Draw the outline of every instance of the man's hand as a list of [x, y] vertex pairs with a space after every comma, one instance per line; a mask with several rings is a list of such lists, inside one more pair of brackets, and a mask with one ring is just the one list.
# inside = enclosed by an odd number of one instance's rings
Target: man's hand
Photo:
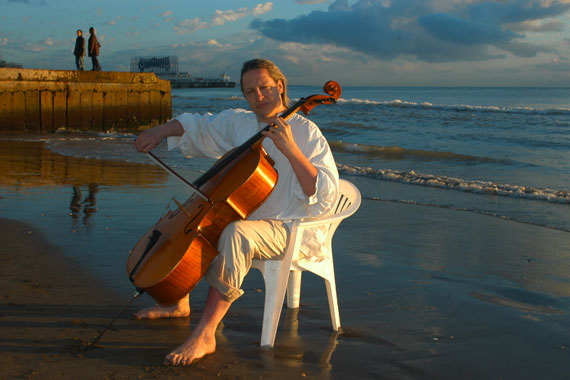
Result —
[[163, 139], [170, 136], [182, 136], [184, 133], [184, 129], [181, 123], [176, 120], [175, 118], [166, 123], [144, 131], [136, 138], [135, 145], [137, 151], [146, 153], [150, 151], [160, 144]]

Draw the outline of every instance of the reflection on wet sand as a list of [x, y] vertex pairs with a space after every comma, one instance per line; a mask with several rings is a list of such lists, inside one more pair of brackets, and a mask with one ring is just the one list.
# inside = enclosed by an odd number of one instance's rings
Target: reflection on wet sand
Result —
[[82, 223], [87, 226], [91, 215], [95, 213], [97, 209], [96, 206], [96, 200], [95, 196], [98, 190], [98, 184], [92, 183], [87, 186], [88, 192], [84, 199], [82, 197], [82, 193], [81, 186], [73, 185], [73, 190], [71, 202], [70, 207], [70, 216], [76, 224], [81, 215], [81, 211], [83, 210], [83, 214]]
[[318, 359], [312, 352], [307, 352], [307, 345], [299, 335], [298, 332], [299, 321], [298, 320], [299, 308], [293, 309], [286, 308], [286, 313], [283, 330], [279, 332], [279, 345], [271, 349], [262, 349], [261, 353], [265, 369], [274, 369], [281, 365], [285, 365], [290, 368], [303, 366], [307, 362], [313, 362], [317, 363], [320, 370], [319, 379], [325, 379], [329, 377], [332, 369], [331, 359], [335, 349], [338, 344], [338, 338], [342, 335], [341, 331], [330, 331], [329, 341]]
[[122, 163], [110, 161], [80, 158], [60, 155], [45, 148], [43, 142], [31, 141], [14, 141], [0, 140], [0, 183], [4, 186], [12, 187], [16, 190], [28, 189], [38, 187], [71, 186], [72, 190], [70, 205], [70, 215], [75, 225], [80, 220], [85, 226], [89, 225], [90, 218], [97, 211], [96, 198], [99, 188], [107, 186], [127, 186], [146, 187], [153, 184], [166, 182], [167, 174], [159, 168], [149, 165]]
[[0, 183], [7, 186], [13, 186], [17, 189], [45, 186], [53, 186], [70, 185], [76, 187], [97, 185], [102, 186], [130, 186], [145, 187], [153, 184], [166, 182], [167, 175], [163, 170], [155, 166], [122, 162], [118, 163], [111, 161], [65, 156], [55, 153], [45, 148], [43, 142], [28, 141], [0, 140]]

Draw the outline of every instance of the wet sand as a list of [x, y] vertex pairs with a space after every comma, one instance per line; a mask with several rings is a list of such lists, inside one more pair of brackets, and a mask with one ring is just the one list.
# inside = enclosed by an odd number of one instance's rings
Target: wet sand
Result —
[[[4, 242], [0, 247], [0, 258], [3, 268], [0, 280], [0, 333], [2, 337], [0, 345], [0, 379], [175, 379], [179, 378], [216, 379], [312, 378], [303, 368], [293, 369], [281, 368], [274, 373], [270, 362], [274, 360], [274, 351], [257, 349], [254, 344], [248, 344], [244, 352], [238, 353], [234, 343], [224, 340], [222, 326], [219, 332], [219, 346], [217, 352], [188, 368], [179, 368], [162, 365], [162, 358], [177, 345], [182, 342], [189, 331], [189, 318], [155, 321], [135, 321], [129, 317], [136, 308], [130, 307], [124, 316], [118, 319], [95, 346], [89, 346], [98, 335], [122, 309], [128, 303], [128, 299], [117, 294], [88, 273], [85, 269], [65, 257], [30, 225], [12, 220], [0, 219], [0, 239]], [[199, 310], [192, 313], [192, 318], [200, 318]], [[293, 355], [292, 361], [299, 359]], [[287, 353], [281, 353], [286, 359]]]
[[[5, 218], [0, 220], [0, 258], [3, 264], [0, 297], [0, 379], [173, 379], [177, 378], [276, 379], [287, 378], [352, 379], [565, 379], [570, 371], [570, 233], [462, 211], [372, 200], [366, 198], [370, 186], [378, 186], [358, 177], [346, 178], [356, 183], [364, 197], [361, 209], [338, 228], [333, 245], [342, 328], [340, 333], [332, 332], [322, 280], [308, 274], [304, 275], [300, 310], [284, 310], [274, 350], [259, 349], [264, 286], [258, 272], [251, 272], [244, 284], [245, 295], [232, 306], [218, 333], [218, 351], [186, 369], [162, 366], [162, 358], [185, 339], [202, 310], [206, 287], [201, 283], [191, 295], [192, 317], [175, 320], [136, 321], [129, 318], [133, 311], [153, 303], [147, 295], [137, 299], [92, 350], [83, 349], [127, 304], [133, 291], [124, 272], [125, 253], [155, 218], [159, 198], [173, 188], [163, 176], [143, 165], [59, 157], [41, 148], [33, 150], [11, 148], [3, 145], [0, 167], [0, 208]], [[37, 152], [39, 163], [34, 161], [32, 152]], [[121, 189], [121, 181], [132, 184]]]

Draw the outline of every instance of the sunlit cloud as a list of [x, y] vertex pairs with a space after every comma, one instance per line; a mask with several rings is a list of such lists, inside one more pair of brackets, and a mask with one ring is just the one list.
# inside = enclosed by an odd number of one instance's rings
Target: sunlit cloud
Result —
[[251, 10], [246, 7], [243, 7], [236, 10], [216, 10], [212, 16], [210, 23], [201, 18], [187, 19], [175, 23], [174, 29], [176, 33], [183, 34], [192, 33], [205, 28], [221, 26], [229, 22], [234, 22], [248, 16], [257, 16], [270, 12], [274, 4], [271, 2], [267, 2], [263, 4], [260, 3]]
[[183, 34], [192, 33], [205, 28], [209, 25], [206, 22], [199, 18], [195, 18], [193, 19], [187, 19], [180, 21], [176, 22], [174, 26], [174, 31], [179, 34]]
[[543, 32], [559, 32], [563, 31], [565, 26], [563, 22], [559, 20], [550, 20], [546, 21], [538, 20], [533, 20], [529, 21], [525, 21], [518, 23], [508, 24], [507, 27], [512, 30], [516, 32], [534, 32], [538, 33]]
[[248, 11], [247, 7], [243, 8], [236, 10], [230, 10], [224, 11], [220, 10], [216, 10], [212, 18], [212, 25], [219, 26], [224, 24], [227, 22], [233, 22], [248, 15]]
[[18, 48], [24, 51], [35, 52], [42, 52], [55, 45], [56, 45], [56, 41], [51, 38], [50, 38], [45, 39], [45, 40], [34, 43], [27, 43], [21, 44]]
[[268, 2], [264, 4], [259, 4], [252, 10], [252, 14], [256, 16], [257, 16], [268, 13], [269, 12], [273, 9], [273, 4], [272, 2]]

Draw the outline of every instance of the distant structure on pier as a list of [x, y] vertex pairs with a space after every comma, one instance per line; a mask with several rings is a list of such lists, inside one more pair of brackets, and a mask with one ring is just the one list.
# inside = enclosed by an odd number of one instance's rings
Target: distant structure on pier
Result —
[[236, 83], [231, 81], [229, 76], [225, 72], [218, 78], [208, 78], [194, 77], [190, 74], [186, 72], [178, 72], [178, 56], [155, 57], [149, 56], [144, 57], [138, 56], [131, 58], [130, 72], [153, 72], [161, 79], [170, 81], [172, 88], [208, 88], [221, 87], [234, 88]]
[[0, 58], [0, 68], [22, 68], [24, 67], [20, 64], [15, 63], [6, 61]]

